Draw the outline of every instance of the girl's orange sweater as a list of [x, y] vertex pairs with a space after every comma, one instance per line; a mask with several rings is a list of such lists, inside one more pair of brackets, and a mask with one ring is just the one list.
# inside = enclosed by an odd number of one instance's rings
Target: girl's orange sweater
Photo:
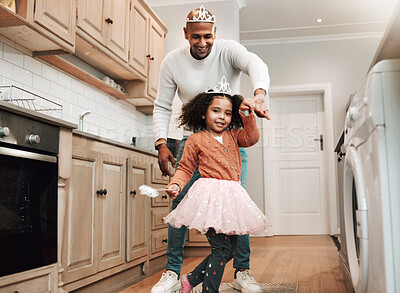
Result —
[[216, 140], [208, 131], [204, 130], [198, 133], [191, 134], [186, 141], [183, 154], [176, 172], [168, 186], [172, 184], [177, 184], [181, 190], [189, 181], [198, 163], [199, 172], [202, 178], [210, 178], [240, 181], [241, 161], [239, 147], [250, 147], [258, 142], [260, 134], [253, 114], [246, 116], [240, 114], [244, 125], [244, 129], [233, 129], [228, 131], [224, 131], [222, 135], [223, 144]]

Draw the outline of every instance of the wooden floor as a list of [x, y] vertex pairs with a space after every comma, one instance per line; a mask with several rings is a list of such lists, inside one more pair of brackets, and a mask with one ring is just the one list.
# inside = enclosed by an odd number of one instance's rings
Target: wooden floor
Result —
[[[251, 238], [251, 270], [256, 280], [261, 283], [296, 283], [300, 286], [298, 293], [347, 293], [342, 275], [339, 269], [338, 256], [338, 252], [331, 237], [327, 236], [275, 236], [264, 238]], [[124, 293], [150, 292], [153, 285], [158, 282], [162, 272], [160, 272], [122, 291]], [[185, 258], [182, 270], [183, 274], [188, 273], [198, 265], [203, 258]], [[226, 266], [222, 282], [233, 282], [233, 272], [232, 261]]]

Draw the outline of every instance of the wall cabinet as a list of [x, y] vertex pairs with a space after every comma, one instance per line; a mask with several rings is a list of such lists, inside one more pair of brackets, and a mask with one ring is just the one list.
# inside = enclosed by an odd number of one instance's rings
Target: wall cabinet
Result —
[[76, 4], [75, 0], [68, 0], [64, 1], [60, 0], [16, 0], [15, 12], [8, 9], [0, 4], [0, 33], [36, 54], [46, 54], [50, 51], [64, 51], [73, 53], [75, 49], [75, 42], [76, 20], [75, 16]]
[[148, 50], [148, 42], [149, 30], [150, 16], [148, 12], [141, 3], [136, 0], [133, 0], [132, 5], [130, 16], [130, 40], [129, 63], [130, 65], [141, 73], [142, 75], [147, 77], [148, 67], [148, 63], [150, 56]]
[[80, 0], [78, 3], [77, 22], [77, 26], [91, 37], [102, 45], [106, 47], [123, 60], [127, 62], [128, 50], [128, 37], [129, 29], [128, 25], [129, 5], [130, 0]]

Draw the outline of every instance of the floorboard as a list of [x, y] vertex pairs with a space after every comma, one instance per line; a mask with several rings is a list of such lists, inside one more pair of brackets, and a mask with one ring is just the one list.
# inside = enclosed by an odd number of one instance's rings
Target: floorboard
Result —
[[[280, 283], [296, 283], [300, 286], [298, 293], [347, 293], [341, 271], [339, 270], [338, 251], [332, 239], [327, 235], [319, 236], [294, 236], [254, 237], [251, 238], [251, 247], [252, 251], [250, 260], [252, 273], [258, 282], [267, 283], [275, 282]], [[149, 292], [154, 284], [157, 283], [163, 272], [159, 272], [145, 279], [120, 292], [121, 293], [128, 293]], [[182, 273], [187, 273], [192, 270], [201, 262], [202, 258], [198, 258], [191, 257], [185, 259], [182, 269]], [[222, 282], [232, 282], [234, 271], [231, 260], [226, 267]]]

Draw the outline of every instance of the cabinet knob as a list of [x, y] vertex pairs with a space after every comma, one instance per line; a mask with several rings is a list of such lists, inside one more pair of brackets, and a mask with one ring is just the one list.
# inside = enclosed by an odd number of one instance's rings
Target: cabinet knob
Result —
[[150, 58], [152, 56], [149, 54], [145, 56], [148, 58]]
[[152, 58], [148, 59], [153, 61], [154, 59], [154, 57], [150, 57]]
[[130, 194], [134, 196], [135, 196], [137, 192], [135, 191], [137, 190], [134, 190], [130, 191]]
[[107, 190], [105, 189], [99, 189], [101, 190], [97, 190], [96, 193], [98, 195], [106, 195], [107, 194]]
[[164, 243], [168, 243], [168, 240], [167, 239], [163, 239], [162, 242]]
[[167, 195], [163, 195], [162, 198], [163, 199], [167, 199], [168, 198]]
[[106, 23], [113, 24], [113, 20], [109, 18], [106, 18], [105, 21]]

